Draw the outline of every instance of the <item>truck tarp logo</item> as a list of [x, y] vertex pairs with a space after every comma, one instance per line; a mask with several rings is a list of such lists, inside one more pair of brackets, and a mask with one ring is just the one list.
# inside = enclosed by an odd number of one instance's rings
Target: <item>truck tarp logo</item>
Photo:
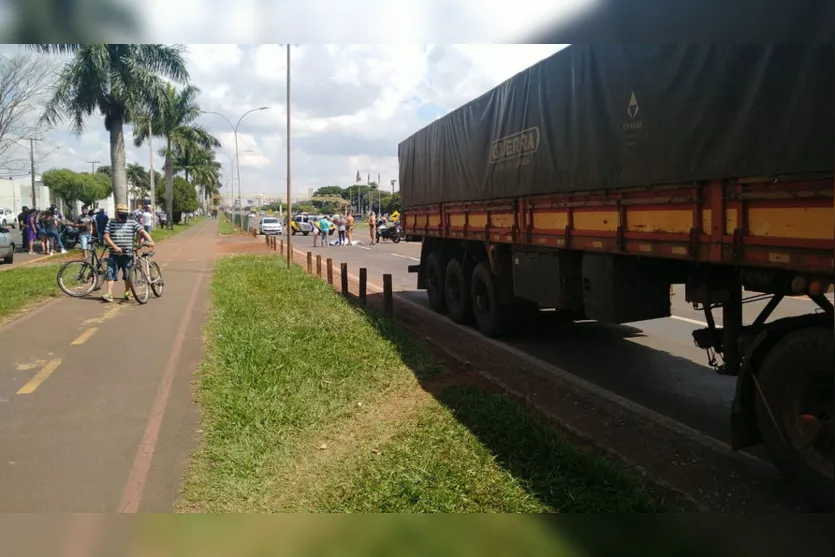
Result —
[[632, 92], [628, 105], [627, 110], [629, 117], [634, 120], [639, 110], [639, 106], [635, 96], [635, 92]]
[[540, 141], [540, 131], [538, 127], [533, 127], [511, 135], [493, 141], [491, 146], [490, 163], [495, 163], [507, 160], [519, 158], [535, 153], [538, 149]]

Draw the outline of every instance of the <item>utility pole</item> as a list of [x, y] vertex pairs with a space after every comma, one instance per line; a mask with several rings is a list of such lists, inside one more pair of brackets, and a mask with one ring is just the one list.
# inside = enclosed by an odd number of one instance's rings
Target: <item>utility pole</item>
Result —
[[34, 152], [34, 139], [30, 138], [30, 167], [31, 177], [32, 199], [32, 207], [35, 208], [36, 206], [36, 200], [35, 177]]
[[91, 173], [95, 173], [95, 165], [100, 163], [101, 162], [96, 160], [94, 161], [85, 161], [91, 164]]

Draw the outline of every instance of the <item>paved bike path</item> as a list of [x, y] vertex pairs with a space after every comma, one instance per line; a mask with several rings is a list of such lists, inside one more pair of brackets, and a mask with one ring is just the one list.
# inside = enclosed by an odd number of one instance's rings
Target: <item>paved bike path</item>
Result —
[[[191, 388], [193, 372], [202, 358], [202, 327], [208, 304], [208, 285], [217, 242], [216, 221], [209, 220], [158, 245], [156, 260], [164, 269], [165, 293], [142, 307], [135, 302], [109, 304], [92, 299], [59, 298], [0, 328], [0, 512], [165, 512], [173, 509], [189, 454], [197, 441], [198, 415]], [[122, 295], [123, 283], [115, 284], [114, 296]]]

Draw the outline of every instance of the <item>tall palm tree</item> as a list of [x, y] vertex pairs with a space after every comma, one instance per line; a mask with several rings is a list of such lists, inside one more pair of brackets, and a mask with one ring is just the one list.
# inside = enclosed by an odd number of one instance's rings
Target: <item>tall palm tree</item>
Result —
[[204, 151], [205, 156], [201, 164], [194, 166], [192, 170], [193, 182], [195, 186], [200, 188], [201, 192], [200, 196], [203, 202], [204, 207], [207, 207], [207, 202], [219, 193], [221, 181], [221, 163], [215, 160], [215, 155], [214, 151]]
[[158, 102], [164, 85], [160, 75], [181, 83], [188, 80], [188, 73], [183, 55], [184, 47], [180, 45], [144, 44], [33, 44], [29, 47], [44, 53], [71, 54], [71, 58], [60, 74], [51, 98], [47, 103], [42, 120], [52, 125], [68, 118], [73, 129], [78, 134], [84, 131], [86, 118], [98, 110], [104, 117], [105, 128], [110, 134], [110, 153], [114, 196], [117, 204], [127, 203], [127, 182], [125, 161], [124, 124], [130, 124], [139, 115], [148, 113]]
[[173, 223], [173, 193], [174, 159], [177, 153], [193, 149], [220, 147], [219, 141], [194, 121], [200, 116], [200, 108], [196, 101], [200, 89], [192, 85], [187, 85], [178, 91], [174, 86], [168, 84], [157, 99], [153, 110], [147, 113], [151, 115], [138, 119], [134, 129], [134, 143], [138, 148], [152, 135], [165, 139], [165, 145], [159, 152], [165, 158], [164, 167], [165, 177], [166, 211], [168, 215], [168, 222]]
[[147, 196], [150, 191], [150, 178], [149, 173], [142, 164], [132, 163], [127, 166], [127, 178], [139, 195], [144, 198]]

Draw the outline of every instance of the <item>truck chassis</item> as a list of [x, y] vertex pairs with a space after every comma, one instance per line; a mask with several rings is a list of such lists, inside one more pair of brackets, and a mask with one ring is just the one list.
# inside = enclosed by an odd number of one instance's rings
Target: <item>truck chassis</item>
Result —
[[[825, 294], [832, 285], [835, 249], [835, 217], [832, 176], [786, 178], [760, 178], [443, 204], [410, 208], [404, 212], [404, 234], [422, 239], [421, 263], [409, 268], [418, 275], [418, 288], [426, 289], [431, 307], [461, 324], [473, 321], [484, 334], [495, 337], [514, 332], [516, 323], [541, 307], [554, 308], [570, 318], [622, 323], [670, 316], [670, 285], [684, 284], [686, 300], [705, 312], [707, 327], [693, 332], [694, 343], [707, 352], [709, 364], [720, 374], [738, 377], [731, 418], [731, 446], [737, 450], [764, 443], [777, 468], [819, 509], [833, 508], [833, 383], [835, 353], [833, 305]], [[785, 296], [807, 296], [819, 306], [817, 312], [766, 322]], [[753, 323], [743, 325], [743, 303], [767, 299], [768, 303]], [[722, 326], [717, 326], [714, 310], [721, 310]], [[743, 291], [758, 293], [744, 298]]]

